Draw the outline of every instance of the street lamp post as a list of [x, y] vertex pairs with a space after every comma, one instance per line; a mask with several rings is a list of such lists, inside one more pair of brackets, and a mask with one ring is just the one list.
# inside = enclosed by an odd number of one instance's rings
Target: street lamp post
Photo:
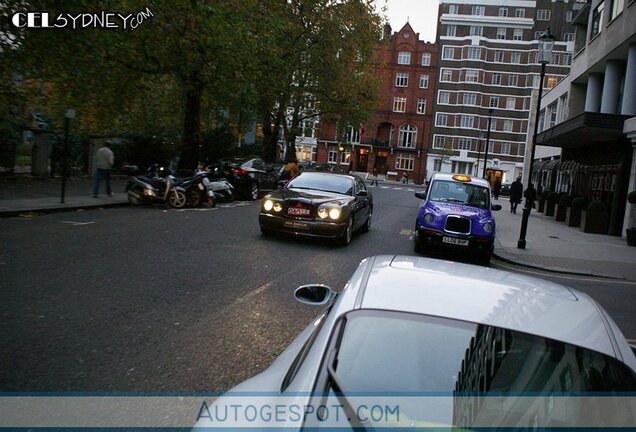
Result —
[[486, 141], [485, 150], [484, 161], [483, 174], [482, 176], [485, 180], [486, 176], [487, 162], [490, 139], [491, 126], [492, 120], [493, 108], [490, 108], [489, 111], [488, 125], [487, 130]]
[[479, 168], [481, 156], [482, 146], [483, 146], [484, 136], [483, 132], [480, 132], [479, 137], [479, 144], [477, 162], [477, 168], [475, 172], [476, 177], [477, 176], [479, 172]]
[[61, 198], [60, 203], [65, 203], [65, 197], [66, 181], [68, 174], [68, 139], [69, 131], [70, 119], [75, 118], [75, 110], [71, 109], [67, 109], [65, 114], [64, 131], [64, 138], [62, 162], [62, 175], [61, 194]]
[[[531, 148], [527, 180], [527, 186], [526, 191], [530, 187], [532, 180], [532, 175], [536, 144], [538, 131], [538, 127], [541, 105], [543, 84], [545, 73], [546, 64], [550, 61], [555, 41], [555, 38], [552, 34], [551, 36], [549, 26], [545, 33], [538, 39], [538, 55], [541, 66], [539, 85], [539, 90], [536, 109], [532, 143]], [[523, 209], [521, 229], [517, 247], [520, 249], [525, 249], [527, 228], [532, 205], [532, 203], [526, 199], [526, 204]]]

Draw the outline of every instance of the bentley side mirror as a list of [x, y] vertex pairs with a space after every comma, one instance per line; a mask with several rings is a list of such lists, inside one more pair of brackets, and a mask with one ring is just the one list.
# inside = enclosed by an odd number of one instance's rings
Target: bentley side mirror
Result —
[[425, 200], [426, 198], [426, 192], [417, 192], [414, 194], [417, 198]]
[[498, 211], [502, 209], [502, 206], [498, 204], [492, 204], [491, 206], [491, 210], [494, 211]]
[[332, 303], [337, 296], [337, 293], [328, 286], [320, 284], [314, 284], [312, 285], [303, 285], [297, 288], [294, 292], [295, 299], [302, 303], [312, 305], [326, 305]]

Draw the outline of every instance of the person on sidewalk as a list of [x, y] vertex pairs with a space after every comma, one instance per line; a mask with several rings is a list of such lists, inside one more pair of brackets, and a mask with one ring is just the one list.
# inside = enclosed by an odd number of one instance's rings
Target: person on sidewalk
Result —
[[524, 196], [526, 200], [525, 204], [525, 208], [530, 209], [532, 208], [537, 198], [537, 192], [532, 183], [530, 183], [529, 186], [524, 193]]
[[499, 179], [497, 179], [493, 187], [493, 193], [495, 200], [499, 200], [498, 199], [501, 189], [501, 183]]
[[105, 182], [106, 192], [108, 196], [112, 196], [112, 193], [110, 180], [111, 170], [114, 164], [114, 155], [111, 149], [111, 143], [108, 139], [104, 144], [95, 154], [93, 161], [96, 168], [94, 179], [93, 194], [93, 198], [98, 198], [99, 188], [102, 178]]
[[511, 213], [516, 214], [517, 205], [521, 202], [523, 193], [523, 186], [521, 182], [521, 175], [510, 185], [510, 197]]

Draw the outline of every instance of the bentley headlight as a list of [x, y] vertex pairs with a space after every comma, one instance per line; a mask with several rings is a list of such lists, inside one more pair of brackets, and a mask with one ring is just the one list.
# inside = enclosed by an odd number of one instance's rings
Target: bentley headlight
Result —
[[323, 207], [318, 209], [318, 216], [322, 219], [324, 219], [328, 217], [328, 211], [327, 209]]
[[276, 212], [280, 212], [282, 210], [282, 206], [281, 203], [277, 202], [273, 204], [273, 210]]
[[329, 217], [334, 220], [338, 219], [339, 218], [341, 214], [341, 210], [338, 208], [333, 208], [329, 210]]
[[490, 233], [493, 231], [493, 225], [491, 223], [487, 222], [483, 224], [483, 228], [485, 232]]
[[424, 220], [428, 223], [432, 223], [434, 219], [434, 217], [431, 213], [427, 213], [426, 215], [425, 213]]
[[269, 200], [266, 200], [263, 205], [264, 210], [267, 211], [271, 211], [274, 206], [274, 205], [273, 201]]

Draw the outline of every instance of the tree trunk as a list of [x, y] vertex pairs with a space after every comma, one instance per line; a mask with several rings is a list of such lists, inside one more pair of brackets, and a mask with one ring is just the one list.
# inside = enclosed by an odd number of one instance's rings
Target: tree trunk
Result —
[[198, 163], [201, 157], [201, 138], [200, 127], [203, 86], [200, 71], [194, 71], [189, 73], [184, 79], [185, 89], [185, 109], [183, 147], [179, 167], [183, 169], [196, 169]]

